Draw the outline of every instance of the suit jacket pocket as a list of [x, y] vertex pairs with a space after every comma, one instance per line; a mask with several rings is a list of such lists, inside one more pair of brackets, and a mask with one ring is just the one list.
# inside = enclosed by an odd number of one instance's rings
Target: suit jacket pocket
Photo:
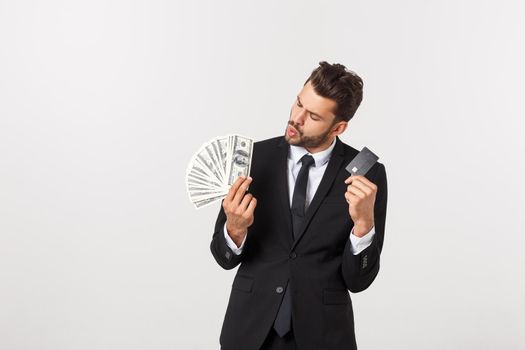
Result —
[[349, 302], [350, 298], [347, 290], [331, 289], [324, 289], [323, 292], [323, 302], [325, 305], [346, 304]]
[[249, 293], [252, 291], [253, 282], [253, 278], [241, 275], [236, 275], [236, 276], [233, 282], [232, 288], [238, 290]]

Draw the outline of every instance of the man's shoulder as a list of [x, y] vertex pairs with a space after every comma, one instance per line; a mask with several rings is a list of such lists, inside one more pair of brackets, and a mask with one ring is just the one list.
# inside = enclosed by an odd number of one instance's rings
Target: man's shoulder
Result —
[[276, 136], [276, 137], [265, 139], [254, 142], [254, 146], [265, 146], [278, 145], [285, 141], [283, 136]]
[[275, 137], [261, 140], [254, 142], [253, 146], [254, 150], [258, 153], [262, 152], [263, 153], [270, 152], [274, 151], [280, 147], [287, 143], [286, 142], [283, 136], [279, 136]]
[[338, 139], [339, 141], [346, 157], [350, 157], [352, 158], [356, 156], [359, 152], [360, 151], [353, 147], [351, 145], [344, 142], [339, 138]]

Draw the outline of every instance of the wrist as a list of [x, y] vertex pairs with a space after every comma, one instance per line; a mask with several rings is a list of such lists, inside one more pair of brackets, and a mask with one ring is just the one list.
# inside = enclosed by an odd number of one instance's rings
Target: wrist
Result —
[[226, 224], [226, 229], [228, 234], [237, 245], [239, 245], [242, 241], [245, 235], [247, 230], [246, 229], [242, 229], [232, 228], [227, 225]]
[[373, 228], [374, 224], [373, 220], [371, 221], [362, 221], [356, 222], [354, 223], [353, 234], [358, 237], [362, 237], [368, 233]]

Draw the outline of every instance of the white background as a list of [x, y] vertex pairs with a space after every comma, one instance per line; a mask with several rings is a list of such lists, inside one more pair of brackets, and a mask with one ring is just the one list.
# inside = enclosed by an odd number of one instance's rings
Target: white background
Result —
[[184, 182], [186, 165], [202, 143], [216, 136], [236, 132], [259, 140], [283, 134], [291, 105], [306, 78], [321, 60], [341, 63], [358, 73], [365, 82], [364, 101], [341, 139], [360, 150], [365, 145], [378, 154], [388, 173], [389, 197], [385, 239], [380, 275], [369, 289], [353, 296], [358, 345], [363, 349], [524, 349], [525, 320], [524, 237], [523, 134], [525, 68], [523, 3], [519, 1], [210, 1], [0, 1], [0, 349], [216, 349], [234, 272], [220, 269], [208, 249], [219, 204], [196, 211], [187, 198]]

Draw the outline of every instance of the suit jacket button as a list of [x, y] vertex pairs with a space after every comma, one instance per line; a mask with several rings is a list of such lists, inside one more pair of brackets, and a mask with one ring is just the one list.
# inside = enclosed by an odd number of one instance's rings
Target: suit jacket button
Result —
[[280, 294], [284, 291], [283, 287], [280, 286], [276, 288], [276, 293]]
[[296, 252], [292, 252], [289, 256], [291, 259], [295, 259], [297, 256]]

